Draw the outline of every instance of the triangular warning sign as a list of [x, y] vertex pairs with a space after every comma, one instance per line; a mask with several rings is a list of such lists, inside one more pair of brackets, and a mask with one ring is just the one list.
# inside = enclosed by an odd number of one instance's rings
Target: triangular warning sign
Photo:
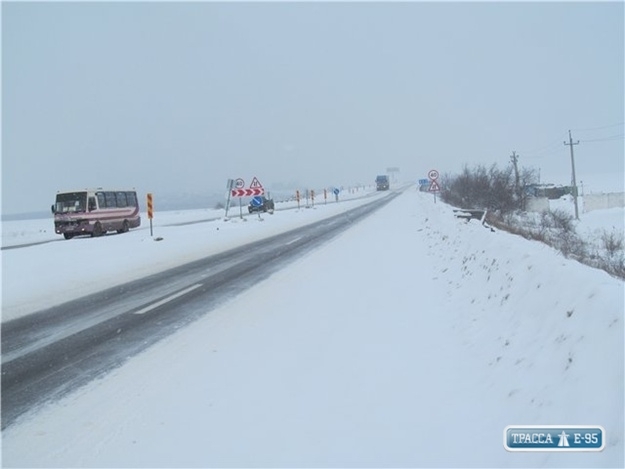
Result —
[[264, 187], [262, 185], [256, 177], [254, 177], [250, 185], [250, 188], [254, 189], [256, 188], [260, 188]]
[[440, 187], [436, 181], [432, 179], [429, 189], [430, 192], [435, 192], [440, 191]]

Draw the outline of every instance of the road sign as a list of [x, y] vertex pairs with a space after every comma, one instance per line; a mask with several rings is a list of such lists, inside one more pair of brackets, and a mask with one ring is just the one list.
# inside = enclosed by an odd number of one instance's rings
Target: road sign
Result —
[[430, 170], [428, 174], [429, 179], [434, 180], [438, 179], [439, 175], [438, 171], [434, 169], [432, 170]]
[[249, 189], [233, 189], [230, 194], [234, 197], [242, 197], [257, 196], [262, 195], [264, 194], [264, 190], [261, 186], [261, 188]]
[[437, 180], [433, 179], [430, 185], [429, 190], [431, 192], [436, 192], [440, 191], [440, 187], [436, 181]]
[[245, 184], [244, 180], [241, 178], [237, 178], [235, 181], [235, 187], [236, 189], [240, 189], [244, 188]]
[[428, 184], [429, 180], [427, 179], [419, 179], [418, 183], [420, 184], [418, 185], [424, 185]]
[[262, 189], [263, 187], [262, 185], [256, 177], [254, 177], [250, 185], [250, 188], [253, 189]]
[[334, 188], [333, 192], [336, 196], [337, 195], [340, 193], [340, 189], [338, 188]]
[[256, 196], [250, 201], [251, 205], [255, 207], [259, 207], [263, 204], [263, 200], [261, 196]]

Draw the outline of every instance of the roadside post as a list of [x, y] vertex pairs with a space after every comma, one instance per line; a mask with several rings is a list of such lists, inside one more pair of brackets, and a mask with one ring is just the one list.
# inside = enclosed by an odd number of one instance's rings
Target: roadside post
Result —
[[314, 190], [311, 190], [311, 195], [312, 207], [314, 207], [314, 197], [315, 195]]
[[324, 204], [327, 205], [327, 190], [328, 189], [324, 188]]
[[233, 179], [228, 179], [227, 182], [227, 198], [225, 210], [225, 217], [227, 220], [228, 214], [228, 212], [230, 204], [232, 192], [235, 182]]
[[298, 206], [298, 211], [300, 208], [300, 191], [298, 190], [296, 190], [296, 198]]
[[153, 197], [152, 193], [148, 193], [147, 196], [147, 208], [148, 218], [150, 222], [150, 235], [152, 238], [153, 234], [153, 221], [152, 223], [153, 215]]

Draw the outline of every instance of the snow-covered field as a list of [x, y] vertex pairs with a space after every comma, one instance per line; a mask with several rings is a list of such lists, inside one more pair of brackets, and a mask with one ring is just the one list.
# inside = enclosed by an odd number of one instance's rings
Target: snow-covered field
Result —
[[[605, 233], [625, 234], [625, 208], [614, 208], [585, 212], [583, 211], [584, 201], [583, 197], [579, 197], [578, 201], [579, 205], [579, 214], [580, 220], [574, 222], [576, 231], [583, 239], [593, 244], [599, 243], [601, 235]], [[574, 204], [573, 199], [569, 194], [559, 199], [549, 201], [550, 210], [560, 210], [574, 217]]]
[[[3, 432], [3, 467], [600, 467], [624, 467], [624, 282], [571, 260], [542, 244], [454, 219], [451, 207], [411, 188], [388, 205], [316, 251], [310, 253], [111, 372], [60, 401], [36, 411]], [[167, 214], [157, 215], [154, 241], [145, 228], [122, 235], [80, 239], [2, 251], [3, 321], [42, 307], [312, 221], [372, 199], [359, 199], [310, 209], [280, 211], [244, 222], [236, 218], [182, 226], [166, 226]], [[607, 447], [599, 453], [506, 453], [501, 438], [505, 426], [522, 424], [601, 425], [606, 429]], [[42, 236], [33, 223], [20, 237], [8, 222], [3, 225], [3, 244]], [[611, 226], [620, 215], [591, 212], [593, 229]], [[210, 218], [205, 212], [183, 217]]]
[[[375, 197], [383, 197], [387, 193], [378, 193], [372, 188], [351, 193], [343, 192], [338, 203], [333, 200], [311, 200], [289, 201], [277, 203], [275, 214], [248, 215], [246, 204], [241, 212], [236, 198], [228, 213], [228, 221], [224, 221], [224, 210], [208, 209], [156, 212], [152, 221], [152, 236], [150, 236], [150, 224], [146, 213], [142, 213], [142, 226], [121, 236], [114, 233], [101, 238], [80, 237], [67, 241], [55, 233], [53, 218], [2, 222], [2, 247], [49, 241], [55, 242], [16, 249], [2, 250], [3, 283], [2, 294], [2, 317], [4, 321], [56, 304], [179, 265], [319, 220], [372, 201]], [[213, 219], [213, 222], [175, 225]]]

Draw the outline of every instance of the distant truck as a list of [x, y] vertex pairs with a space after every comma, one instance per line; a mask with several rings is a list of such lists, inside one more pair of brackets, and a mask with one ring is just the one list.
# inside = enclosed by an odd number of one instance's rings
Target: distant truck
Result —
[[388, 190], [390, 186], [389, 181], [389, 177], [386, 175], [378, 175], [376, 178], [376, 187], [377, 191]]

